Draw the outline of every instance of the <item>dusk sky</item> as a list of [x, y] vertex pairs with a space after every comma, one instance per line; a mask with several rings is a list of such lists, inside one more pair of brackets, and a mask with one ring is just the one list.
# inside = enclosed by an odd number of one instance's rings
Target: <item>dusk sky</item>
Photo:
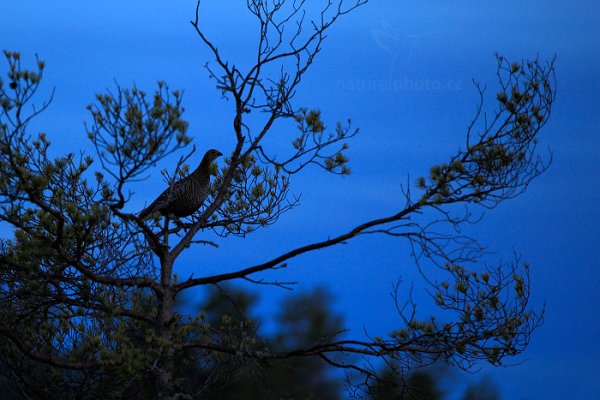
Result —
[[[299, 88], [295, 104], [320, 109], [328, 126], [350, 118], [361, 133], [350, 141], [350, 177], [331, 176], [318, 169], [309, 169], [292, 181], [292, 192], [302, 194], [300, 207], [285, 214], [277, 225], [241, 239], [231, 238], [220, 242], [220, 248], [198, 247], [186, 252], [176, 267], [180, 277], [230, 271], [269, 259], [294, 247], [341, 233], [371, 218], [389, 215], [404, 205], [400, 185], [428, 173], [430, 166], [444, 161], [461, 146], [479, 100], [472, 79], [487, 84], [490, 110], [497, 90], [495, 52], [515, 60], [534, 58], [549, 60], [556, 56], [557, 96], [549, 122], [540, 134], [540, 153], [553, 154], [553, 162], [548, 171], [534, 181], [524, 194], [485, 213], [481, 222], [467, 230], [490, 250], [489, 262], [509, 260], [515, 252], [531, 263], [532, 305], [546, 308], [544, 324], [535, 332], [526, 353], [510, 361], [518, 365], [508, 368], [492, 368], [481, 363], [481, 376], [488, 374], [499, 385], [503, 399], [592, 399], [600, 397], [600, 302], [599, 297], [600, 215], [600, 3], [589, 0], [427, 1], [370, 1], [333, 27], [318, 57]], [[195, 1], [1, 1], [0, 6], [0, 49], [20, 51], [25, 64], [33, 66], [35, 53], [47, 63], [40, 100], [55, 87], [54, 102], [31, 128], [47, 132], [55, 155], [65, 152], [93, 151], [82, 124], [90, 119], [85, 107], [94, 101], [94, 95], [115, 87], [114, 81], [153, 92], [158, 80], [165, 80], [172, 89], [183, 89], [189, 132], [201, 153], [212, 147], [227, 153], [233, 150], [232, 103], [222, 100], [203, 65], [212, 60], [189, 23], [195, 8]], [[290, 261], [288, 269], [267, 274], [263, 277], [299, 281], [298, 292], [322, 285], [336, 294], [335, 309], [344, 315], [352, 336], [360, 338], [365, 327], [371, 335], [384, 336], [401, 324], [389, 294], [395, 281], [402, 278], [407, 293], [413, 281], [416, 299], [425, 295], [407, 245], [399, 239], [372, 235]], [[247, 65], [258, 30], [243, 1], [203, 1], [200, 22], [227, 59], [239, 66]], [[148, 180], [130, 188], [134, 192], [128, 211], [137, 212], [165, 188], [159, 170], [174, 168], [176, 156], [155, 167]], [[257, 288], [262, 291], [262, 315], [268, 328], [276, 298], [289, 293], [277, 288]], [[425, 315], [432, 311], [425, 306], [420, 311]], [[2, 59], [2, 75], [7, 63]]]

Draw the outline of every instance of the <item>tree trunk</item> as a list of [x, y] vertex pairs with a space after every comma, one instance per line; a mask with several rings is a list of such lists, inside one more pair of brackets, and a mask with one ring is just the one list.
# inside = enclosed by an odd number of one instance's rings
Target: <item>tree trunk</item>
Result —
[[161, 289], [157, 296], [157, 312], [155, 325], [157, 341], [160, 351], [160, 353], [156, 363], [154, 372], [156, 376], [156, 399], [167, 400], [174, 399], [174, 384], [173, 379], [174, 353], [172, 343], [172, 334], [170, 324], [173, 317], [173, 305], [174, 305], [171, 281], [173, 260], [167, 257], [161, 261]]

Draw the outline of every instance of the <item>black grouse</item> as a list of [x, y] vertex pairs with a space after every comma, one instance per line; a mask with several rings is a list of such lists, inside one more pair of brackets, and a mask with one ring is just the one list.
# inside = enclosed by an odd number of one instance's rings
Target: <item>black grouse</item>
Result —
[[179, 218], [189, 216], [198, 210], [202, 205], [208, 193], [210, 181], [210, 167], [212, 163], [217, 157], [222, 156], [222, 153], [214, 149], [210, 149], [205, 154], [200, 164], [196, 170], [186, 177], [176, 182], [169, 188], [159, 195], [150, 205], [140, 212], [139, 218], [146, 219], [156, 212], [160, 212], [163, 216], [172, 215]]

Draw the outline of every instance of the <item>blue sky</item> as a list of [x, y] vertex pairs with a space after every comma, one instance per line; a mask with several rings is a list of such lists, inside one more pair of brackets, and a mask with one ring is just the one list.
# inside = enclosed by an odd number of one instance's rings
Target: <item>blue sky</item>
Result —
[[[183, 275], [196, 267], [198, 258], [209, 260], [202, 271], [223, 271], [249, 265], [288, 248], [340, 232], [374, 216], [391, 213], [401, 204], [400, 183], [426, 173], [431, 165], [443, 161], [460, 146], [478, 100], [471, 78], [487, 83], [494, 94], [495, 51], [515, 59], [537, 57], [549, 59], [556, 55], [558, 90], [552, 116], [541, 137], [541, 148], [553, 151], [554, 163], [523, 195], [489, 212], [472, 233], [494, 252], [494, 257], [507, 259], [515, 250], [532, 263], [532, 296], [536, 304], [546, 303], [545, 324], [535, 333], [529, 349], [515, 361], [527, 361], [511, 368], [492, 369], [481, 366], [500, 385], [504, 399], [592, 399], [600, 392], [599, 360], [600, 310], [597, 299], [600, 226], [600, 131], [600, 7], [595, 1], [438, 1], [374, 1], [341, 21], [331, 32], [318, 59], [304, 80], [297, 96], [297, 104], [320, 108], [330, 125], [349, 116], [362, 133], [350, 142], [351, 177], [332, 177], [314, 169], [295, 180], [293, 190], [302, 194], [302, 206], [283, 217], [279, 225], [241, 240], [225, 240], [220, 249], [198, 248], [186, 255], [179, 266]], [[47, 131], [56, 152], [91, 150], [84, 133], [85, 109], [95, 94], [113, 86], [113, 80], [151, 90], [157, 80], [166, 80], [172, 88], [182, 88], [191, 132], [199, 149], [215, 147], [225, 152], [231, 150], [231, 104], [221, 100], [202, 65], [210, 59], [189, 25], [196, 4], [192, 1], [92, 1], [1, 1], [0, 48], [21, 51], [25, 61], [37, 53], [47, 64], [44, 90], [57, 89], [52, 107], [38, 119], [36, 129]], [[357, 336], [365, 325], [373, 335], [383, 335], [397, 325], [389, 293], [393, 282], [401, 277], [406, 283], [417, 278], [405, 244], [390, 238], [366, 237], [344, 246], [299, 258], [277, 277], [301, 281], [300, 290], [322, 284], [335, 291], [338, 307]], [[202, 16], [207, 30], [229, 59], [241, 65], [256, 31], [240, 2], [204, 0]], [[159, 170], [173, 166], [173, 158], [160, 165], [148, 181], [137, 186], [130, 206], [133, 212], [163, 188]], [[268, 289], [262, 306], [266, 313], [273, 309], [273, 298], [281, 295], [280, 290]]]

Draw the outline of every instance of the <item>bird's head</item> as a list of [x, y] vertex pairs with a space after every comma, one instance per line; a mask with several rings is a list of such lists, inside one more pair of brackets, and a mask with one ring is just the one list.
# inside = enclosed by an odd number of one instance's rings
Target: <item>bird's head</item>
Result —
[[205, 154], [203, 158], [203, 162], [211, 163], [213, 161], [220, 156], [224, 155], [219, 151], [215, 149], [209, 149]]

